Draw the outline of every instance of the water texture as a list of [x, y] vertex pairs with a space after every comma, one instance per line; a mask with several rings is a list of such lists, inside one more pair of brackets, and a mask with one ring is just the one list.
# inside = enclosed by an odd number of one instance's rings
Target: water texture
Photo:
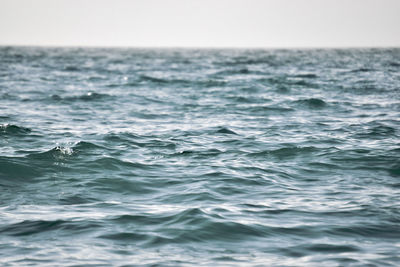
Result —
[[400, 260], [400, 49], [294, 50], [105, 49], [0, 47], [0, 265], [7, 266], [399, 266]]

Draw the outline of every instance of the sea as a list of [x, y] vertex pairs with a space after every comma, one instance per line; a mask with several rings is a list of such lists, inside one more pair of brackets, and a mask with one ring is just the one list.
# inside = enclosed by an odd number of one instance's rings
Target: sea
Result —
[[400, 48], [330, 49], [246, 49], [100, 48], [24, 47], [2, 46], [0, 50], [0, 266], [400, 266]]

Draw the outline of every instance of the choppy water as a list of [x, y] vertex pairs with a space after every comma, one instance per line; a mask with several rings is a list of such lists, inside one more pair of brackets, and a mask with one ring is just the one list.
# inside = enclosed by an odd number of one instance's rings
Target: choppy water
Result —
[[1, 47], [0, 55], [0, 264], [4, 266], [74, 266], [330, 266], [397, 266], [400, 261], [400, 49], [336, 50], [174, 50], [29, 48]]

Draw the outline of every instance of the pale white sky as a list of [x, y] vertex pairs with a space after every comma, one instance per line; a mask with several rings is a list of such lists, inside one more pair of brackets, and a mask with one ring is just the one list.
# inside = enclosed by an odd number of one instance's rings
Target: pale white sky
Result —
[[0, 0], [0, 45], [41, 45], [82, 46], [146, 46], [157, 47], [161, 46], [178, 47], [327, 47], [400, 46], [400, 0]]

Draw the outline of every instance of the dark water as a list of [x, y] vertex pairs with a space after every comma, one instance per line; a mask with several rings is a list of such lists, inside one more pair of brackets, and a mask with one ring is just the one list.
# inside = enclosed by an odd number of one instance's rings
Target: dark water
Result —
[[148, 50], [130, 49], [65, 49], [1, 47], [0, 55], [0, 264], [4, 266], [272, 266], [399, 266], [400, 257], [400, 49], [336, 50]]

